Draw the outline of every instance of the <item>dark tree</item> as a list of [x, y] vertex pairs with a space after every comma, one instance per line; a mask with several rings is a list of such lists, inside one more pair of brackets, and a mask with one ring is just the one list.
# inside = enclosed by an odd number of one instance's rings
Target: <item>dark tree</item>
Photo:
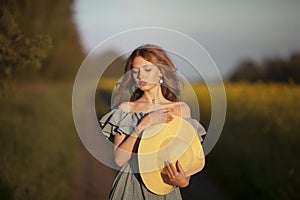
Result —
[[50, 47], [52, 42], [49, 36], [39, 34], [30, 36], [26, 35], [19, 25], [16, 20], [14, 11], [11, 9], [6, 1], [1, 1], [0, 8], [0, 73], [0, 82], [2, 89], [4, 86], [4, 82], [9, 79], [13, 77], [16, 72], [21, 69], [32, 70], [40, 69], [42, 65], [42, 60], [46, 58]]
[[250, 60], [246, 60], [246, 61], [241, 62], [237, 67], [235, 72], [232, 75], [230, 79], [232, 81], [247, 80], [252, 82], [261, 79], [262, 73], [261, 67], [260, 67], [254, 62]]
[[279, 57], [270, 58], [266, 59], [261, 64], [257, 64], [250, 60], [245, 60], [247, 61], [242, 62], [238, 65], [230, 78], [231, 81], [237, 81], [241, 80], [253, 82], [254, 81], [260, 80], [268, 82], [272, 81], [273, 82], [283, 82], [296, 83], [300, 83], [300, 53], [293, 53], [288, 59], [284, 59]]

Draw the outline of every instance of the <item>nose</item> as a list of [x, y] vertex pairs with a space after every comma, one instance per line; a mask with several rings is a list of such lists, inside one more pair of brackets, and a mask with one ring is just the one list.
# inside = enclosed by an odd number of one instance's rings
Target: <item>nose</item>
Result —
[[141, 71], [143, 70], [139, 70], [137, 78], [140, 80], [143, 79], [144, 75], [145, 74]]

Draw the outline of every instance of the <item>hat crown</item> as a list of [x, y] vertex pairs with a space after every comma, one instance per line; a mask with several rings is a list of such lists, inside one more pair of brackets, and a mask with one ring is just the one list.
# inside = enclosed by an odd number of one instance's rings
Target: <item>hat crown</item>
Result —
[[138, 150], [138, 154], [139, 170], [143, 181], [148, 189], [157, 194], [165, 194], [174, 189], [174, 187], [164, 182], [163, 177], [165, 175], [164, 166], [164, 161], [170, 161], [174, 164], [178, 160], [187, 176], [194, 174], [202, 169], [204, 165], [204, 155], [200, 141], [195, 130], [191, 124], [181, 117], [173, 116], [173, 120], [168, 123], [158, 124], [145, 129], [140, 142]]

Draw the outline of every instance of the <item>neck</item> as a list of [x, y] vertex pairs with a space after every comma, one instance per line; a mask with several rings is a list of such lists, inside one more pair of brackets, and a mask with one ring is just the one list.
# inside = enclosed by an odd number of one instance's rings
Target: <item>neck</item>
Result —
[[147, 100], [149, 100], [149, 102], [155, 102], [160, 100], [164, 98], [163, 94], [162, 93], [160, 85], [158, 85], [154, 87], [149, 90], [145, 91], [144, 90], [143, 98]]

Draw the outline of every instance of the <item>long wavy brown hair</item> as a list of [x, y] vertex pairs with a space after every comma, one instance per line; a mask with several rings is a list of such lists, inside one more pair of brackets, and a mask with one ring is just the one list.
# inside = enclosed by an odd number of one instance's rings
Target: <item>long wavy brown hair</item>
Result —
[[176, 73], [176, 69], [173, 63], [164, 50], [158, 46], [151, 44], [147, 44], [142, 46], [141, 46], [134, 50], [131, 54], [127, 60], [124, 71], [124, 75], [122, 79], [121, 83], [119, 83], [119, 94], [123, 94], [123, 90], [128, 90], [130, 94], [130, 101], [132, 102], [142, 97], [143, 91], [138, 88], [133, 77], [131, 68], [133, 68], [132, 63], [136, 57], [140, 56], [147, 61], [157, 66], [161, 72], [163, 79], [163, 84], [161, 84], [161, 88], [163, 96], [167, 99], [173, 102], [178, 102], [180, 99], [180, 93], [179, 84], [181, 83]]

